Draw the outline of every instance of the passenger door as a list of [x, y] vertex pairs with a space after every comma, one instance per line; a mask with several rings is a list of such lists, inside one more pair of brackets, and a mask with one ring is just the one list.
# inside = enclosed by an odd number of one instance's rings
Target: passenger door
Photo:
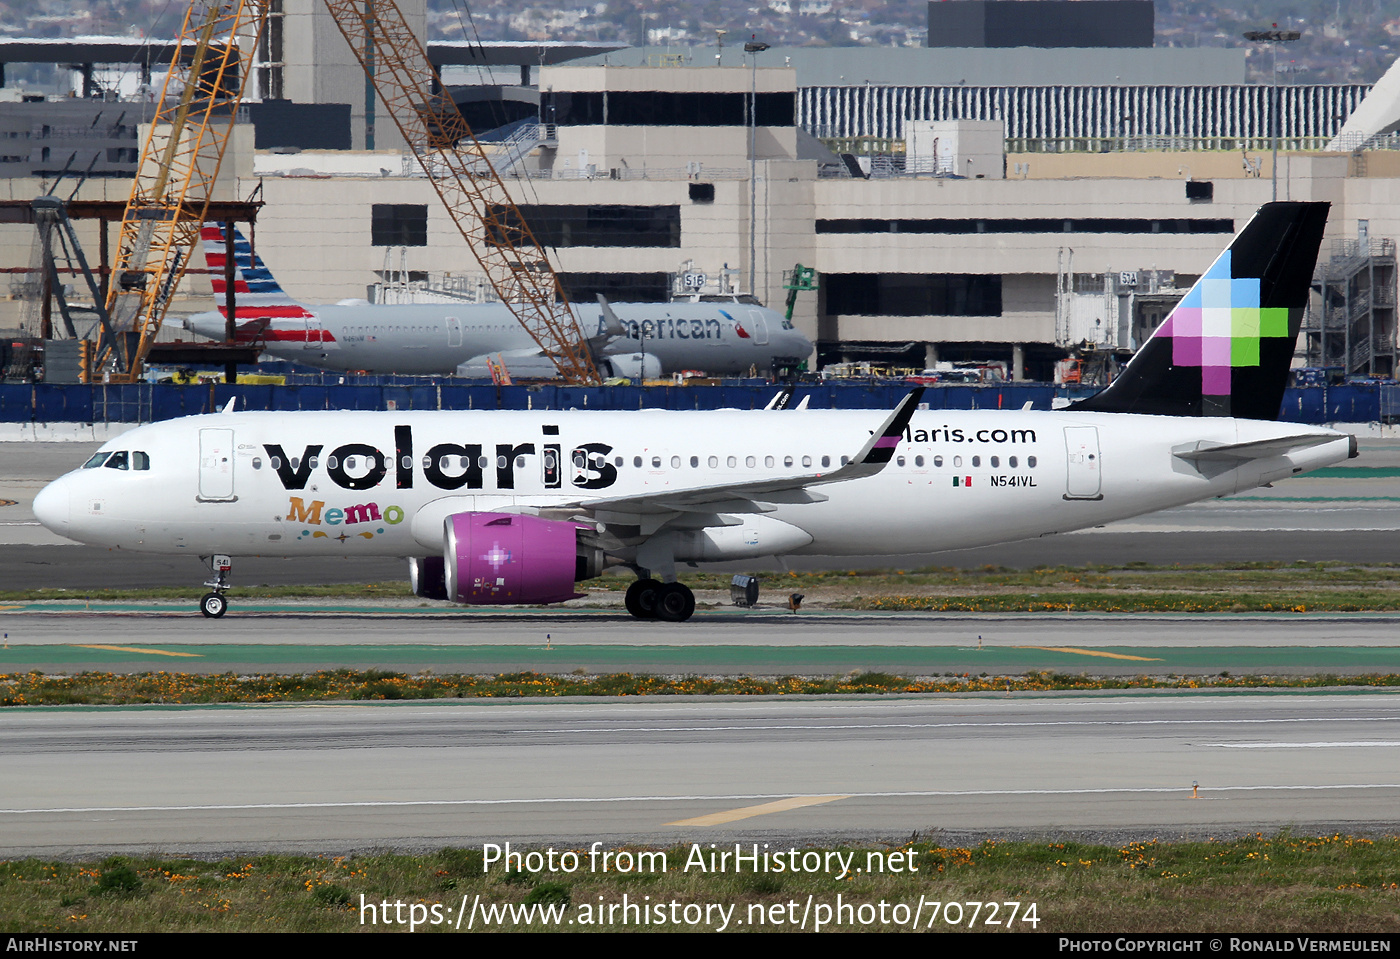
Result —
[[1102, 500], [1099, 439], [1096, 426], [1083, 427], [1065, 427], [1064, 432], [1067, 454], [1067, 483], [1065, 499]]
[[231, 502], [237, 499], [234, 490], [234, 431], [230, 429], [200, 429], [199, 502]]

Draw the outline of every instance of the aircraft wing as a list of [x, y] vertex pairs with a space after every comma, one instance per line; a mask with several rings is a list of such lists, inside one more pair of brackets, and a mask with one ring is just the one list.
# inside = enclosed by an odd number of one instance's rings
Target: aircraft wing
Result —
[[597, 297], [597, 303], [602, 312], [603, 320], [603, 329], [596, 335], [588, 338], [588, 345], [595, 355], [614, 341], [625, 336], [625, 330], [619, 318], [603, 294], [599, 293]]
[[825, 497], [810, 488], [875, 475], [889, 462], [922, 396], [923, 389], [912, 390], [885, 419], [853, 457], [840, 467], [826, 472], [807, 472], [743, 482], [734, 482], [640, 495], [581, 500], [568, 504], [569, 508], [591, 512], [600, 520], [608, 522], [654, 525], [656, 518], [682, 513], [763, 512], [772, 510], [760, 504], [820, 503]]

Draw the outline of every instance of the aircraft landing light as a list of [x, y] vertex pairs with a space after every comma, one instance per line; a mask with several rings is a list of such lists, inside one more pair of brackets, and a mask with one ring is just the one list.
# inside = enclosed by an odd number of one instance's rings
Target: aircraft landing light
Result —
[[670, 826], [707, 826], [720, 825], [754, 817], [837, 801], [851, 797], [844, 795], [816, 796], [794, 797], [753, 806], [739, 808], [664, 824]]

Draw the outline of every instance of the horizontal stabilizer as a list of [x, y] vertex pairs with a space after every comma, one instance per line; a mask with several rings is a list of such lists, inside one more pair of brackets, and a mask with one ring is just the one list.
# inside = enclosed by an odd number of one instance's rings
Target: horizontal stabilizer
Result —
[[1304, 434], [1242, 443], [1219, 445], [1210, 445], [1202, 440], [1188, 447], [1173, 450], [1173, 455], [1182, 459], [1201, 462], [1220, 461], [1245, 461], [1283, 455], [1299, 450], [1336, 441], [1341, 437], [1311, 434]]

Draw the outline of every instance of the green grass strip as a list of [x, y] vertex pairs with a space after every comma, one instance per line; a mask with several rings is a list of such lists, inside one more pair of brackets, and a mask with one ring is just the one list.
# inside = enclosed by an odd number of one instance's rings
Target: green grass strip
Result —
[[[1284, 833], [1194, 842], [1136, 841], [1119, 845], [1049, 840], [961, 844], [919, 833], [897, 846], [739, 845], [738, 852], [780, 854], [797, 868], [776, 870], [771, 859], [734, 865], [735, 844], [683, 841], [667, 848], [603, 844], [591, 860], [589, 848], [558, 844], [508, 870], [503, 862], [487, 863], [483, 849], [446, 848], [426, 856], [385, 853], [330, 857], [269, 854], [210, 860], [161, 856], [72, 861], [28, 859], [0, 862], [0, 933], [289, 932], [410, 931], [460, 930], [493, 931], [796, 931], [805, 914], [808, 931], [1033, 931], [1043, 933], [1392, 933], [1400, 930], [1400, 889], [1396, 875], [1400, 838], [1341, 835], [1303, 836]], [[712, 851], [731, 854], [725, 867], [699, 869]], [[611, 853], [606, 872], [600, 854]]]
[[305, 674], [205, 675], [164, 672], [136, 673], [85, 672], [72, 676], [50, 676], [38, 672], [0, 674], [0, 706], [187, 704], [460, 699], [518, 697], [530, 698], [704, 695], [835, 695], [928, 694], [1023, 691], [1285, 689], [1400, 686], [1400, 673], [1379, 673], [1345, 676], [1231, 676], [1227, 671], [1213, 676], [1157, 676], [1111, 677], [1038, 671], [1013, 676], [964, 673], [939, 677], [917, 677], [868, 671], [844, 677], [676, 677], [648, 674], [556, 675], [530, 671], [485, 676], [417, 674], [380, 670], [339, 669]]

